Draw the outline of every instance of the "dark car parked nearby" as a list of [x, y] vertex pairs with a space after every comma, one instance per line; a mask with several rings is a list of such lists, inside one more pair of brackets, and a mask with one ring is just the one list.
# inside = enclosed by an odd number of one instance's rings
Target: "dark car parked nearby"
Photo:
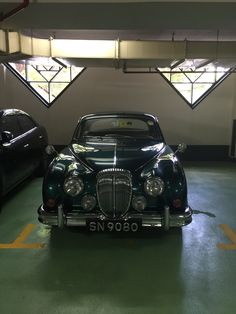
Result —
[[0, 112], [0, 194], [4, 195], [31, 174], [35, 171], [42, 175], [44, 174], [47, 158], [46, 160], [45, 149], [48, 144], [48, 139], [46, 130], [32, 119], [28, 114], [20, 110], [14, 109], [2, 109]]
[[[38, 210], [39, 221], [45, 224], [60, 226], [86, 226], [91, 231], [114, 231], [135, 232], [145, 227], [162, 227], [167, 230], [171, 227], [179, 227], [189, 224], [192, 219], [192, 211], [188, 204], [186, 179], [183, 169], [175, 154], [165, 142], [156, 117], [149, 114], [131, 113], [104, 113], [100, 114], [93, 114], [82, 117], [79, 122], [70, 145], [58, 154], [50, 166], [44, 179], [43, 188], [43, 203]], [[179, 144], [178, 151], [183, 150], [184, 145]]]

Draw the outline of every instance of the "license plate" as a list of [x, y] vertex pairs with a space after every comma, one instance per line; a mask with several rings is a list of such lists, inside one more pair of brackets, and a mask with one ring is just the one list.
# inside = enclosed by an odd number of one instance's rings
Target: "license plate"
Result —
[[120, 220], [93, 220], [87, 219], [87, 227], [89, 231], [94, 232], [138, 232], [141, 228], [141, 220], [130, 220], [126, 221]]

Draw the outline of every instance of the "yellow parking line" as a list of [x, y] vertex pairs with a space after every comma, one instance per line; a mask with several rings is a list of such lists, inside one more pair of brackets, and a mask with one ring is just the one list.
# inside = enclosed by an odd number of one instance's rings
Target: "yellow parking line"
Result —
[[0, 244], [0, 249], [40, 249], [44, 247], [44, 244], [38, 243], [27, 244], [23, 243], [19, 244], [15, 244], [13, 241], [13, 243], [7, 244]]
[[226, 224], [222, 224], [218, 226], [223, 230], [223, 231], [226, 236], [232, 241], [232, 243], [226, 244], [222, 243], [218, 243], [217, 246], [219, 248], [225, 250], [236, 250], [236, 233]]
[[8, 243], [1, 244], [0, 242], [0, 249], [39, 249], [44, 247], [44, 244], [40, 243], [32, 243], [26, 244], [28, 243], [23, 243], [28, 237], [31, 233], [35, 226], [34, 224], [28, 224], [19, 235], [14, 242], [7, 244]]
[[20, 234], [16, 239], [14, 242], [16, 244], [18, 244], [24, 242], [30, 234], [35, 227], [35, 225], [33, 224], [28, 224], [23, 230]]

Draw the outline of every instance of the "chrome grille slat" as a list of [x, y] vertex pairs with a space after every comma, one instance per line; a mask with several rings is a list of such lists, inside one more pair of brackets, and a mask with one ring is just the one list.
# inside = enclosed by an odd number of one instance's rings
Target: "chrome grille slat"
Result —
[[106, 169], [99, 172], [97, 176], [97, 195], [99, 206], [102, 212], [107, 216], [111, 218], [116, 218], [120, 217], [126, 213], [129, 208], [131, 200], [132, 192], [132, 177], [130, 171], [123, 169], [114, 168], [110, 169]]

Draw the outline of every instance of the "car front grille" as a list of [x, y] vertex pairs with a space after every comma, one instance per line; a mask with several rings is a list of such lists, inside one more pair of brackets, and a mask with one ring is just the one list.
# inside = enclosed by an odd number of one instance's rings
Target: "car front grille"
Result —
[[130, 171], [122, 169], [113, 168], [111, 169], [106, 169], [99, 172], [97, 176], [97, 194], [99, 206], [101, 210], [107, 217], [112, 218], [118, 218], [125, 214], [129, 208], [131, 200], [132, 192], [132, 177]]

